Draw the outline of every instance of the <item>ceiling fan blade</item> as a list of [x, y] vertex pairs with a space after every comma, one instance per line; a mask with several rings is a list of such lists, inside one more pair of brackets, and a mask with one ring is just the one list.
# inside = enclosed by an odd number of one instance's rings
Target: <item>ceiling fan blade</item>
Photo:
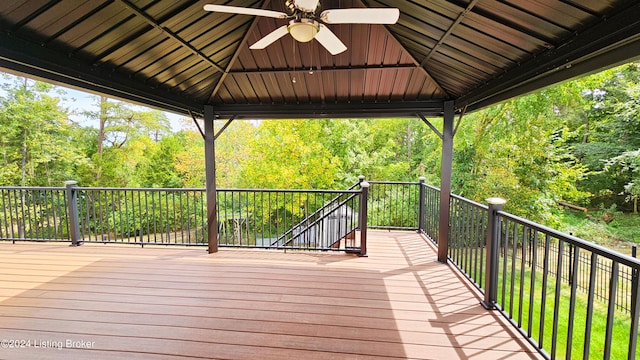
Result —
[[277, 18], [287, 18], [287, 14], [282, 12], [261, 9], [238, 7], [232, 6], [216, 5], [208, 4], [203, 7], [206, 11], [226, 13], [234, 14], [251, 15], [268, 17]]
[[318, 6], [319, 0], [294, 0], [295, 7], [300, 10], [307, 12], [315, 12]]
[[257, 42], [250, 46], [250, 49], [263, 49], [282, 37], [288, 33], [287, 25], [285, 25], [280, 27], [268, 34]]
[[399, 9], [395, 8], [353, 8], [349, 9], [332, 9], [321, 12], [320, 19], [324, 22], [330, 24], [395, 24], [399, 17]]
[[333, 55], [336, 55], [345, 51], [347, 48], [337, 36], [328, 28], [324, 24], [319, 24], [319, 30], [315, 37], [315, 39]]

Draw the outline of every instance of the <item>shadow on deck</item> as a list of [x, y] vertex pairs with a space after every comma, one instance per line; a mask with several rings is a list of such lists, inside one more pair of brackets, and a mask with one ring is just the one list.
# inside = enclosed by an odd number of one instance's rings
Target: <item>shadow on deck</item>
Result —
[[484, 310], [479, 303], [481, 296], [453, 267], [437, 263], [433, 246], [421, 236], [411, 232], [369, 231], [368, 259], [340, 253], [311, 253], [225, 249], [209, 256], [203, 248], [136, 247], [113, 245], [86, 245], [72, 249], [66, 244], [36, 243], [0, 244], [0, 339], [4, 339], [0, 351], [0, 358], [64, 359], [68, 358], [135, 359], [221, 358], [226, 359], [349, 359], [356, 358], [473, 359], [538, 359], [542, 357], [498, 314]]

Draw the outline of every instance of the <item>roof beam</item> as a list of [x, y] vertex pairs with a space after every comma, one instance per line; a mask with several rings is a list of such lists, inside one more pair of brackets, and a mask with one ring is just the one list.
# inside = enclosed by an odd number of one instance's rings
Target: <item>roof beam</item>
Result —
[[45, 47], [12, 36], [4, 32], [0, 32], [0, 67], [14, 73], [27, 74], [39, 79], [44, 79], [97, 93], [103, 94], [182, 114], [188, 114], [189, 110], [201, 115], [203, 109], [202, 105], [191, 99], [185, 98], [180, 94], [168, 88], [159, 88], [142, 82], [121, 73], [114, 72], [109, 69], [87, 65], [77, 59], [63, 55]]
[[160, 24], [154, 19], [133, 4], [128, 0], [117, 0], [130, 10], [137, 15], [141, 17], [149, 24], [155, 28], [159, 30], [168, 36], [168, 37], [177, 42], [182, 46], [188, 49], [195, 55], [210, 65], [215, 69], [220, 72], [224, 73], [226, 71], [223, 68], [200, 51], [194, 47], [175, 33], [169, 29], [165, 27]]
[[452, 33], [455, 29], [462, 21], [465, 17], [471, 11], [478, 1], [479, 0], [472, 0], [467, 6], [458, 16], [455, 20], [444, 33], [422, 61], [420, 64], [421, 67], [425, 67], [427, 63], [436, 52], [437, 52], [438, 48], [442, 46], [446, 40]]
[[[238, 44], [236, 50], [233, 55], [221, 77], [209, 97], [210, 102], [217, 94], [219, 90], [222, 86], [229, 72], [233, 66], [235, 64], [240, 53], [243, 49], [243, 45], [246, 43], [249, 36], [253, 31], [257, 25], [259, 18], [258, 16], [254, 16], [254, 18], [251, 24], [248, 29], [245, 33], [242, 40]], [[265, 10], [271, 0], [265, 0], [261, 8]]]
[[[545, 47], [552, 48], [551, 39], [548, 38], [542, 35], [538, 32], [520, 24], [505, 16], [500, 16], [499, 14], [493, 13], [480, 7], [474, 7], [473, 13], [479, 16], [490, 20], [524, 34], [545, 44]], [[465, 3], [463, 1], [455, 0], [450, 0], [451, 3], [461, 7], [465, 7]], [[541, 16], [536, 14], [532, 14], [520, 8], [517, 9], [537, 18], [541, 18]], [[572, 1], [571, 6], [582, 7], [576, 1]], [[514, 8], [514, 5], [505, 1], [504, 5]], [[585, 11], [591, 13], [593, 12]]]
[[[634, 3], [626, 9], [621, 10], [618, 14], [603, 19], [598, 23], [581, 33], [574, 34], [572, 39], [568, 39], [563, 46], [545, 51], [541, 54], [506, 71], [492, 80], [472, 90], [456, 100], [456, 109], [466, 106], [471, 111], [544, 87], [581, 75], [635, 59], [640, 57], [640, 3]], [[570, 70], [576, 66], [580, 71]]]
[[443, 116], [444, 103], [441, 99], [431, 101], [421, 101], [396, 103], [390, 102], [380, 102], [370, 103], [366, 102], [343, 104], [324, 104], [320, 105], [310, 104], [261, 104], [219, 105], [213, 107], [217, 117], [224, 118], [234, 117], [238, 119], [285, 119], [341, 118], [377, 118], [400, 117], [415, 117], [418, 113], [427, 116]]
[[[366, 71], [394, 70], [403, 69], [416, 69], [415, 64], [398, 64], [396, 65], [375, 65], [353, 66], [329, 67], [313, 69], [313, 71], [317, 73], [326, 72], [343, 72], [363, 70]], [[256, 69], [234, 70], [229, 71], [229, 74], [239, 75], [258, 74], [273, 74], [287, 72], [292, 72], [292, 68], [278, 68], [276, 69]]]

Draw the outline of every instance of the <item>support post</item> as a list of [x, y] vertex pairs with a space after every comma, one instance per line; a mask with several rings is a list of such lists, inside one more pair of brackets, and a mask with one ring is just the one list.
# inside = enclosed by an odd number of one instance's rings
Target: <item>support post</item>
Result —
[[453, 141], [454, 117], [454, 101], [444, 101], [444, 116], [442, 138], [441, 176], [440, 193], [439, 233], [438, 234], [438, 251], [437, 260], [442, 263], [447, 263], [450, 231], [450, 198], [452, 182]]
[[217, 203], [216, 174], [215, 151], [214, 115], [213, 106], [206, 105], [204, 109], [205, 141], [206, 191], [207, 215], [208, 253], [214, 253], [218, 251], [218, 233], [217, 210]]
[[359, 256], [366, 257], [367, 255], [367, 233], [368, 203], [368, 192], [370, 184], [366, 181], [360, 181], [361, 191], [359, 205], [359, 216], [360, 238], [360, 251]]
[[498, 272], [498, 258], [499, 246], [498, 242], [500, 229], [500, 222], [497, 213], [507, 201], [500, 198], [489, 198], [487, 201], [489, 206], [488, 211], [488, 218], [486, 240], [486, 252], [484, 300], [481, 301], [482, 306], [488, 310], [494, 309], [497, 298]]
[[425, 215], [425, 191], [424, 186], [426, 178], [422, 175], [419, 179], [419, 195], [418, 228], [417, 233], [424, 233], [425, 231], [424, 221]]
[[69, 230], [69, 235], [71, 242], [71, 246], [78, 246], [82, 244], [80, 237], [79, 218], [78, 206], [77, 199], [78, 198], [77, 191], [77, 181], [65, 181], [65, 184], [67, 196], [68, 218]]

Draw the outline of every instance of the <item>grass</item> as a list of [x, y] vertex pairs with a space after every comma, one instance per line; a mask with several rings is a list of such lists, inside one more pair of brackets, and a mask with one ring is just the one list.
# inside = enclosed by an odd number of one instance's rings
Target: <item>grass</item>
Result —
[[[570, 233], [578, 237], [621, 252], [627, 254], [631, 254], [631, 245], [636, 244], [640, 244], [640, 214], [633, 214], [614, 212], [613, 219], [609, 224], [596, 220], [602, 215], [603, 211], [586, 214], [581, 212], [567, 210], [560, 214], [561, 224], [558, 229], [566, 233]], [[592, 219], [586, 218], [589, 214]]]

